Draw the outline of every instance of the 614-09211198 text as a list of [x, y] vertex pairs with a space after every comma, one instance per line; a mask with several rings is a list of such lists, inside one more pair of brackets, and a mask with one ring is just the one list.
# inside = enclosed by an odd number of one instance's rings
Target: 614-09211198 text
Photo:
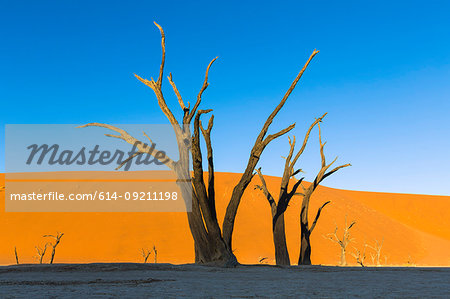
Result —
[[10, 200], [14, 201], [18, 200], [23, 201], [23, 200], [40, 201], [62, 201], [66, 200], [73, 201], [93, 201], [91, 200], [110, 201], [122, 200], [129, 201], [153, 201], [178, 200], [178, 192], [126, 192], [122, 193], [118, 192], [112, 192], [96, 191], [92, 193], [77, 193], [63, 194], [65, 193], [50, 191], [52, 192], [40, 193], [35, 192], [27, 193], [10, 193]]

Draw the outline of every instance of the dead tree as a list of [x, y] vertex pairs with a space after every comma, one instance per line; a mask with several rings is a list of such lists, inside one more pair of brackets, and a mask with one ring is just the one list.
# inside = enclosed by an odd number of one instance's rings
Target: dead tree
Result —
[[153, 246], [154, 260], [155, 265], [157, 262], [157, 250], [155, 245]]
[[290, 260], [286, 242], [285, 225], [284, 214], [293, 196], [297, 194], [296, 192], [303, 179], [297, 180], [289, 192], [289, 184], [292, 178], [301, 171], [300, 169], [296, 170], [294, 168], [297, 161], [305, 149], [310, 133], [316, 124], [322, 121], [326, 114], [315, 121], [309, 128], [305, 136], [302, 147], [300, 149], [294, 156], [294, 152], [296, 140], [294, 135], [293, 142], [289, 137], [290, 150], [288, 155], [285, 159], [285, 163], [278, 200], [276, 201], [268, 189], [263, 175], [260, 168], [256, 170], [261, 182], [261, 185], [255, 185], [255, 189], [261, 190], [268, 201], [271, 210], [273, 239], [275, 250], [275, 259], [277, 265], [290, 265]]
[[376, 253], [371, 253], [371, 257], [373, 265], [374, 264], [376, 264], [376, 266], [380, 266], [381, 265], [380, 260], [381, 255], [381, 251], [384, 241], [384, 237], [380, 243], [377, 239], [375, 245], [376, 246], [367, 246], [370, 248], [374, 250], [375, 252]]
[[63, 237], [64, 233], [57, 232], [57, 234], [55, 235], [45, 235], [42, 237], [50, 237], [55, 239], [55, 242], [50, 244], [52, 247], [52, 251], [51, 255], [50, 264], [53, 264], [53, 262], [55, 254], [56, 248], [60, 242], [61, 238]]
[[365, 267], [364, 262], [366, 258], [366, 249], [368, 246], [368, 245], [364, 243], [363, 247], [363, 251], [358, 250], [360, 249], [354, 248], [356, 250], [350, 254], [355, 258], [357, 263], [363, 267]]
[[[121, 129], [110, 125], [99, 123], [90, 123], [81, 127], [98, 126], [114, 131], [118, 134], [106, 134], [106, 136], [121, 139], [128, 143], [137, 147], [138, 153], [130, 157], [130, 159], [142, 154], [149, 154], [175, 172], [179, 181], [191, 181], [193, 189], [188, 188], [183, 184], [179, 184], [183, 198], [192, 198], [192, 210], [187, 215], [190, 230], [194, 240], [195, 262], [223, 266], [234, 266], [238, 264], [232, 249], [232, 236], [237, 210], [244, 192], [253, 177], [253, 173], [263, 151], [271, 141], [285, 134], [294, 128], [294, 124], [274, 134], [267, 135], [268, 130], [275, 117], [283, 106], [312, 59], [319, 52], [314, 50], [306, 63], [289, 88], [280, 102], [267, 119], [257, 138], [253, 147], [245, 170], [233, 191], [226, 211], [221, 231], [216, 214], [214, 184], [214, 171], [212, 147], [210, 135], [213, 124], [213, 115], [210, 119], [206, 130], [202, 127], [200, 116], [212, 110], [198, 110], [204, 92], [208, 86], [208, 74], [211, 66], [217, 57], [212, 60], [206, 69], [205, 79], [193, 106], [189, 104], [186, 106], [181, 94], [175, 84], [171, 72], [168, 77], [183, 113], [182, 121], [178, 122], [167, 104], [162, 91], [163, 74], [165, 62], [165, 35], [161, 26], [155, 23], [161, 33], [162, 57], [158, 78], [156, 81], [152, 78], [148, 80], [135, 75], [137, 79], [152, 89], [157, 99], [158, 105], [173, 127], [178, 145], [179, 160], [175, 161], [166, 156], [162, 160], [160, 156], [156, 156], [157, 150], [149, 138], [152, 148]], [[207, 184], [203, 177], [202, 154], [200, 148], [200, 127], [207, 149], [208, 171]], [[192, 179], [189, 166], [191, 155], [194, 174]], [[194, 130], [191, 135], [191, 125], [194, 119]]]
[[147, 261], [152, 252], [153, 251], [151, 251], [147, 249], [142, 248], [141, 250], [141, 254], [144, 259], [144, 263], [147, 263]]
[[16, 264], [18, 265], [19, 264], [19, 260], [17, 250], [15, 245], [14, 249]]
[[321, 168], [312, 183], [306, 189], [300, 182], [303, 192], [299, 194], [303, 197], [302, 202], [300, 216], [301, 237], [300, 248], [300, 252], [298, 261], [298, 265], [311, 265], [311, 246], [310, 237], [316, 225], [322, 210], [330, 201], [325, 202], [318, 210], [314, 219], [310, 227], [308, 222], [309, 206], [311, 197], [316, 189], [323, 180], [340, 169], [350, 166], [352, 165], [350, 164], [341, 165], [329, 170], [332, 165], [337, 161], [337, 157], [329, 164], [327, 166], [324, 151], [325, 143], [322, 143], [320, 121], [318, 123], [321, 161]]
[[407, 264], [410, 266], [415, 266], [415, 264], [414, 260], [413, 260], [411, 255], [408, 255]]
[[345, 266], [347, 265], [346, 256], [346, 250], [349, 243], [354, 240], [350, 237], [350, 229], [357, 223], [354, 221], [349, 225], [347, 225], [347, 217], [345, 217], [345, 224], [342, 236], [342, 238], [338, 238], [337, 232], [338, 228], [336, 224], [335, 230], [333, 234], [329, 234], [328, 233], [327, 238], [336, 243], [340, 246], [341, 252], [340, 264], [341, 266]]
[[37, 252], [37, 256], [39, 261], [39, 264], [42, 264], [44, 255], [45, 255], [47, 248], [49, 244], [50, 243], [46, 243], [43, 248], [39, 246], [37, 246], [35, 247]]

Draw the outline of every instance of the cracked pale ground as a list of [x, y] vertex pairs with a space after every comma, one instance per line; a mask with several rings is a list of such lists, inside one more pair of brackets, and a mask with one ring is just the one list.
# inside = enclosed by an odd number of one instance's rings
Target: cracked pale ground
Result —
[[371, 268], [343, 267], [322, 267], [318, 266], [304, 267], [280, 268], [272, 266], [242, 266], [232, 269], [212, 268], [193, 265], [143, 264], [87, 264], [85, 265], [28, 265], [0, 267], [0, 298], [44, 298], [119, 297], [123, 298], [152, 297], [176, 298], [185, 297], [218, 298], [225, 297], [248, 298], [282, 297], [301, 298], [319, 297], [326, 298], [372, 297], [445, 298], [450, 298], [450, 268], [391, 268], [387, 267]]

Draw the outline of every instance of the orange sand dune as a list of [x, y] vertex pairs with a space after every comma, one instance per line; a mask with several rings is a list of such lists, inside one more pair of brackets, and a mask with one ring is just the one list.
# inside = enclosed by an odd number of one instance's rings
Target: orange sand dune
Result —
[[[0, 264], [14, 264], [14, 247], [17, 247], [21, 264], [35, 262], [35, 246], [44, 244], [45, 240], [42, 235], [60, 231], [65, 233], [56, 254], [55, 262], [136, 262], [141, 261], [140, 250], [144, 247], [150, 248], [155, 244], [158, 250], [158, 262], [181, 263], [193, 262], [193, 244], [188, 227], [185, 213], [32, 213], [4, 212], [4, 192], [0, 190], [0, 201], [3, 208], [0, 213]], [[439, 196], [396, 194], [351, 191], [320, 187], [312, 199], [310, 211], [314, 212], [326, 200], [333, 201], [324, 210], [312, 237], [312, 263], [317, 264], [337, 264], [339, 260], [338, 246], [322, 236], [334, 231], [335, 223], [342, 228], [346, 214], [349, 221], [356, 220], [357, 224], [351, 229], [355, 240], [348, 247], [349, 252], [362, 247], [365, 242], [370, 245], [374, 245], [375, 241], [384, 239], [381, 262], [389, 265], [405, 265], [409, 264], [435, 266], [450, 266], [450, 196]], [[261, 192], [253, 189], [253, 185], [258, 183], [256, 178], [246, 192], [239, 209], [236, 223], [233, 246], [240, 263], [258, 263], [260, 258], [266, 257], [270, 264], [274, 259], [269, 206]], [[299, 247], [299, 199], [294, 199], [286, 213], [287, 238], [292, 264], [297, 262]], [[233, 187], [239, 178], [239, 174], [227, 173], [217, 173], [216, 178], [216, 188], [218, 216], [222, 218]], [[266, 177], [270, 191], [277, 195], [280, 178], [274, 177]], [[355, 264], [355, 259], [348, 253], [347, 258], [349, 264]], [[371, 264], [370, 249], [367, 249], [367, 264]], [[4, 175], [0, 175], [0, 186], [4, 186]]]

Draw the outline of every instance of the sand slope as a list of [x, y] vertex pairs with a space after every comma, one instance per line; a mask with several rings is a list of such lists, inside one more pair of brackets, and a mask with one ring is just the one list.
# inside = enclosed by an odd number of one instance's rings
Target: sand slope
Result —
[[[45, 240], [42, 235], [61, 231], [65, 234], [56, 255], [55, 262], [103, 262], [110, 261], [137, 262], [141, 260], [140, 251], [142, 247], [152, 247], [154, 243], [158, 250], [158, 262], [188, 263], [193, 261], [193, 244], [188, 227], [185, 213], [4, 213], [4, 192], [0, 191], [0, 203], [2, 207], [0, 214], [0, 264], [14, 264], [14, 245], [18, 249], [20, 261], [24, 263], [35, 262], [35, 246], [44, 244]], [[397, 194], [351, 191], [320, 187], [312, 199], [310, 211], [314, 213], [321, 204], [327, 200], [333, 201], [324, 210], [312, 238], [312, 260], [314, 264], [337, 264], [339, 260], [339, 250], [337, 245], [322, 236], [333, 231], [336, 223], [342, 229], [345, 215], [351, 220], [358, 221], [352, 230], [355, 241], [349, 245], [349, 251], [362, 247], [363, 243], [374, 245], [375, 241], [384, 239], [381, 260], [383, 264], [396, 265], [404, 265], [411, 264], [433, 266], [444, 265], [450, 267], [450, 197], [421, 195]], [[236, 255], [241, 263], [258, 263], [260, 258], [266, 257], [270, 264], [274, 260], [269, 205], [259, 190], [253, 190], [255, 179], [246, 192], [238, 212], [233, 245]], [[287, 237], [292, 263], [296, 263], [299, 249], [299, 201], [294, 199], [286, 214]], [[216, 178], [216, 188], [218, 216], [222, 218], [233, 187], [239, 178], [239, 174], [227, 173], [217, 173]], [[266, 177], [269, 189], [277, 195], [280, 178]], [[355, 260], [349, 253], [347, 257], [349, 264], [354, 264]], [[370, 254], [372, 250], [368, 249], [366, 263], [371, 264]], [[4, 175], [0, 176], [0, 186], [4, 186]]]

